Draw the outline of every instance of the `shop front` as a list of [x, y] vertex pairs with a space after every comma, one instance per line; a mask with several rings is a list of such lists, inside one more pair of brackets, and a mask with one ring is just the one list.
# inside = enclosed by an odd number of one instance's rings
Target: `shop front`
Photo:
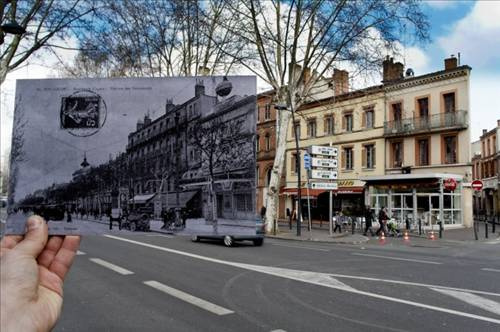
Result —
[[[431, 173], [429, 174], [397, 174], [378, 176], [372, 176], [361, 179], [367, 183], [366, 200], [377, 215], [381, 208], [386, 207], [390, 218], [394, 218], [398, 223], [405, 224], [407, 221], [414, 226], [420, 222], [425, 227], [432, 227], [442, 221], [445, 228], [464, 225], [463, 204], [464, 192], [462, 175]], [[448, 183], [452, 183], [451, 187]]]

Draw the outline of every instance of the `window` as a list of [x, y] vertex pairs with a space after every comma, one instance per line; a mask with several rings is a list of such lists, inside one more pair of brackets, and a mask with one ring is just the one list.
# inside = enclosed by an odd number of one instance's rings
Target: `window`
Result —
[[426, 98], [421, 98], [417, 100], [418, 112], [419, 117], [423, 118], [427, 118], [429, 114], [429, 101], [428, 97], [424, 97]]
[[307, 127], [307, 131], [308, 137], [316, 137], [316, 119], [310, 119], [312, 120], [308, 120]]
[[375, 167], [376, 154], [375, 153], [375, 145], [373, 144], [368, 144], [370, 145], [365, 145], [363, 151], [363, 159], [362, 161], [363, 167], [371, 169]]
[[267, 133], [265, 136], [265, 147], [266, 151], [269, 151], [271, 148], [271, 144], [270, 135]]
[[272, 173], [272, 168], [269, 168], [266, 175], [266, 186], [269, 187], [271, 179]]
[[256, 147], [256, 151], [259, 152], [260, 150], [260, 137], [258, 134], [256, 137], [256, 144], [255, 142]]
[[291, 157], [291, 166], [290, 168], [292, 172], [292, 174], [294, 174], [298, 172], [297, 158], [297, 154], [293, 153]]
[[292, 137], [295, 137], [295, 133], [297, 133], [297, 136], [300, 140], [300, 123], [301, 122], [297, 121], [294, 123], [294, 127], [292, 129]]
[[330, 135], [334, 133], [334, 120], [333, 115], [326, 115], [324, 118], [324, 132], [326, 135]]
[[449, 93], [447, 93], [443, 94], [444, 112], [447, 113], [451, 112], [455, 112], [455, 93], [453, 92]]
[[342, 160], [342, 168], [346, 169], [347, 170], [352, 170], [353, 168], [354, 163], [353, 156], [353, 148], [351, 147], [345, 147], [343, 150], [341, 158]]
[[343, 128], [344, 130], [349, 132], [353, 130], [353, 116], [352, 112], [350, 113], [345, 113], [343, 119]]
[[363, 127], [369, 128], [373, 128], [374, 126], [374, 110], [372, 109], [368, 110], [366, 110], [364, 116], [364, 122]]
[[269, 103], [265, 105], [265, 114], [264, 116], [265, 120], [269, 120], [271, 117], [271, 103], [270, 105]]
[[391, 143], [392, 147], [391, 151], [392, 153], [392, 167], [402, 167], [403, 163], [403, 142], [401, 141], [396, 141], [398, 142], [393, 142]]
[[443, 147], [442, 145], [443, 151], [443, 160], [445, 164], [452, 164], [457, 163], [457, 139], [456, 135], [452, 135], [454, 136], [444, 136], [443, 139]]
[[429, 164], [429, 154], [430, 156], [429, 149], [429, 139], [427, 138], [423, 138], [421, 139], [417, 139], [417, 156], [416, 161], [417, 165], [422, 166], [430, 165]]
[[261, 107], [257, 107], [257, 121], [260, 122], [261, 120], [261, 114], [260, 116], [261, 111]]
[[400, 103], [395, 103], [393, 104], [392, 105], [392, 110], [393, 120], [397, 122], [400, 122], [402, 119], [402, 104]]

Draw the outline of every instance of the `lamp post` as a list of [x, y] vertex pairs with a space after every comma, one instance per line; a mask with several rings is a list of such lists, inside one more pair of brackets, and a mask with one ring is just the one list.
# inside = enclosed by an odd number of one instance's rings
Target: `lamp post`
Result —
[[[297, 176], [297, 196], [298, 204], [297, 208], [296, 233], [297, 236], [301, 236], [301, 220], [302, 216], [301, 207], [301, 166], [300, 162], [301, 158], [300, 156], [299, 141], [297, 129], [295, 125], [295, 115], [293, 111], [291, 112], [292, 118], [292, 122], [295, 139], [296, 160]], [[276, 104], [275, 109], [279, 111], [288, 111], [288, 107], [284, 104]]]

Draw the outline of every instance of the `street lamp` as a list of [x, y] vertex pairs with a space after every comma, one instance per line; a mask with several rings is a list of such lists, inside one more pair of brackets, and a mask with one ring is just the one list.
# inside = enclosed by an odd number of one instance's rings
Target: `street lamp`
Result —
[[[300, 161], [301, 161], [299, 145], [299, 140], [298, 136], [297, 127], [295, 124], [295, 115], [293, 111], [291, 111], [292, 119], [292, 123], [294, 132], [295, 140], [296, 159], [297, 177], [297, 197], [298, 203], [297, 212], [296, 229], [297, 227], [296, 234], [297, 236], [301, 236], [301, 219], [302, 215], [301, 210], [301, 165]], [[275, 104], [275, 109], [279, 111], [288, 111], [287, 105], [282, 103], [277, 103], [279, 104]]]

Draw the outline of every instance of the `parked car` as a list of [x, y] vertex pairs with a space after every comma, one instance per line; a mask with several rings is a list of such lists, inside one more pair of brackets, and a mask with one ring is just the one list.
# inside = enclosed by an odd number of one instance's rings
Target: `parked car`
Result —
[[246, 241], [251, 241], [256, 246], [262, 246], [264, 242], [265, 232], [265, 225], [262, 221], [260, 217], [256, 217], [255, 233], [251, 232], [251, 231], [246, 234], [238, 234], [238, 232], [231, 232], [229, 227], [224, 227], [229, 230], [227, 230], [226, 234], [193, 234], [191, 238], [192, 242], [198, 242], [202, 240], [216, 240], [223, 241], [224, 245], [228, 247], [233, 246], [235, 242]]
[[128, 215], [125, 220], [122, 221], [122, 228], [128, 229], [131, 231], [146, 231], [146, 232], [150, 231], [150, 222], [151, 216], [149, 211], [140, 210], [131, 211]]

